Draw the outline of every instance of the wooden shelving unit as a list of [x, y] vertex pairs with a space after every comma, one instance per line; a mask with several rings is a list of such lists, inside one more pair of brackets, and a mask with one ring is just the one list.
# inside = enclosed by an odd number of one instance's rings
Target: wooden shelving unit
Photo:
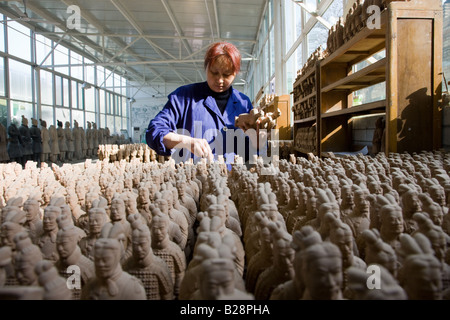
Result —
[[[437, 0], [412, 0], [408, 2], [392, 2], [381, 14], [381, 28], [377, 29], [364, 28], [330, 55], [317, 63], [316, 74], [317, 84], [317, 107], [316, 116], [294, 121], [294, 135], [300, 128], [315, 127], [318, 133], [315, 155], [323, 155], [329, 152], [348, 152], [355, 151], [352, 142], [352, 117], [356, 116], [385, 113], [386, 122], [385, 152], [415, 152], [423, 150], [434, 150], [441, 147], [442, 117], [438, 102], [441, 96], [442, 81], [440, 73], [442, 69], [442, 8]], [[386, 81], [386, 99], [355, 106], [353, 104], [353, 92]], [[360, 70], [353, 72], [355, 64], [366, 60], [382, 50], [386, 50], [386, 57], [372, 63]], [[301, 143], [295, 142], [296, 151], [305, 153]]]

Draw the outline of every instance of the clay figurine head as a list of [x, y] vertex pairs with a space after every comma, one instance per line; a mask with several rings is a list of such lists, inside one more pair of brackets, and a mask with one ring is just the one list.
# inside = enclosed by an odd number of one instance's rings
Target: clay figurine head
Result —
[[404, 232], [404, 228], [402, 211], [400, 207], [396, 205], [386, 205], [381, 208], [380, 215], [380, 222], [381, 224], [380, 231], [382, 234], [387, 233], [385, 234], [398, 235]]
[[39, 203], [37, 200], [29, 198], [25, 203], [24, 202], [23, 209], [26, 214], [27, 222], [32, 221], [38, 217], [39, 217], [40, 213], [39, 209], [40, 207]]
[[429, 187], [428, 191], [430, 195], [434, 202], [438, 203], [441, 206], [445, 206], [446, 201], [445, 196], [445, 191], [443, 187], [439, 185], [436, 184]]
[[57, 218], [61, 215], [61, 209], [58, 207], [54, 206], [48, 206], [44, 209], [43, 228], [45, 232], [50, 232], [58, 228], [57, 222]]
[[235, 278], [234, 274], [235, 266], [232, 260], [224, 258], [214, 258], [212, 259], [208, 259], [202, 262], [201, 266], [201, 270], [199, 270], [199, 288], [202, 299], [207, 300], [216, 300], [224, 295], [229, 296], [234, 293], [235, 285]]
[[95, 266], [96, 276], [101, 279], [107, 279], [114, 275], [118, 270], [121, 270], [120, 262], [121, 256], [121, 246], [118, 240], [110, 238], [101, 238], [96, 241], [94, 248], [94, 260]]
[[59, 255], [61, 259], [66, 259], [70, 257], [73, 253], [77, 247], [78, 243], [79, 233], [73, 225], [67, 227], [59, 230], [57, 234], [56, 243], [56, 247]]
[[126, 214], [125, 205], [124, 201], [119, 197], [115, 196], [112, 201], [110, 211], [111, 209], [111, 212], [110, 217], [111, 221], [120, 221], [126, 218]]
[[27, 126], [28, 126], [28, 120], [23, 114], [22, 116], [22, 125]]
[[78, 123], [75, 119], [74, 122], [74, 128], [78, 128]]
[[338, 247], [330, 242], [324, 242], [315, 244], [305, 249], [302, 254], [302, 268], [301, 270], [307, 292], [306, 298], [314, 300], [329, 300], [342, 299], [342, 294], [341, 289], [343, 280], [342, 267], [342, 256]]
[[96, 235], [100, 234], [103, 227], [106, 222], [107, 222], [108, 218], [104, 208], [92, 208], [89, 212], [89, 234], [92, 235]]
[[33, 126], [37, 126], [38, 124], [38, 123], [37, 119], [32, 118], [31, 121], [32, 119], [32, 124]]
[[155, 209], [156, 214], [153, 217], [151, 225], [151, 229], [152, 243], [156, 244], [160, 244], [161, 243], [168, 238], [168, 234], [170, 221], [168, 215], [162, 214], [163, 213], [158, 213], [159, 209]]
[[141, 223], [140, 218], [140, 214], [133, 214], [128, 217], [133, 229], [132, 234], [132, 246], [133, 256], [137, 261], [141, 261], [145, 259], [151, 251], [151, 238], [150, 231], [147, 225]]

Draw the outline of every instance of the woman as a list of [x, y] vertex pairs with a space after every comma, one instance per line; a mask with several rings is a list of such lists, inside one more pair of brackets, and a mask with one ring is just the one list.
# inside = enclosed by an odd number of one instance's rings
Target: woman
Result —
[[[231, 86], [240, 69], [241, 56], [238, 50], [234, 45], [224, 42], [219, 42], [210, 46], [206, 53], [204, 64], [207, 78], [206, 82], [187, 85], [180, 87], [169, 95], [169, 99], [165, 106], [150, 123], [146, 133], [147, 144], [160, 155], [171, 156], [176, 160], [184, 161], [191, 157], [207, 158], [212, 161], [218, 155], [224, 155], [225, 161], [229, 164], [233, 162], [235, 154], [245, 157], [246, 150], [248, 151], [248, 142], [242, 130], [234, 127], [235, 117], [243, 113], [247, 113], [253, 108], [249, 98]], [[174, 148], [180, 149], [184, 148], [191, 152], [178, 151], [174, 154]]]

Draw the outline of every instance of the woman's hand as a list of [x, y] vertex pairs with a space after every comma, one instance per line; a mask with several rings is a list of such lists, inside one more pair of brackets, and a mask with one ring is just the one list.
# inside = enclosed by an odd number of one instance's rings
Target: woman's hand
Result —
[[193, 138], [189, 136], [182, 135], [175, 133], [171, 132], [164, 136], [163, 141], [164, 145], [169, 149], [178, 148], [185, 148], [198, 157], [205, 158], [212, 162], [214, 158], [212, 151], [206, 139]]

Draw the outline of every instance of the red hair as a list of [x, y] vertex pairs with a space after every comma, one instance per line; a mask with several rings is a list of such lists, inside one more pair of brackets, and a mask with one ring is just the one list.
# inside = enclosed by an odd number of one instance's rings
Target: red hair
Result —
[[[210, 65], [217, 61], [223, 66], [230, 69], [237, 74], [240, 70], [241, 59], [241, 55], [239, 51], [233, 44], [225, 42], [218, 42], [211, 45], [208, 49], [205, 55], [205, 59], [204, 64], [205, 70]], [[220, 57], [223, 58], [218, 61]]]

